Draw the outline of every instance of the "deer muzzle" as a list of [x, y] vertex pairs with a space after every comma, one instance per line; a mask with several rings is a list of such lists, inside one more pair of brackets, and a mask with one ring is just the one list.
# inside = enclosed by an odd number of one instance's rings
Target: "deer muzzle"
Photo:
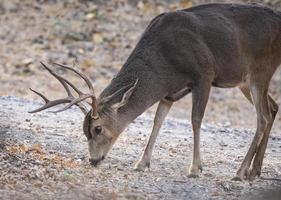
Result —
[[103, 155], [101, 158], [95, 159], [90, 158], [89, 161], [91, 165], [95, 167], [98, 166], [99, 163], [103, 160], [104, 160], [105, 157]]

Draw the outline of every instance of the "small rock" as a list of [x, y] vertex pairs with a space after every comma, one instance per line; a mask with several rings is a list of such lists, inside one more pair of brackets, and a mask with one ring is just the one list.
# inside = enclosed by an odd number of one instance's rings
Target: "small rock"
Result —
[[79, 32], [71, 31], [69, 32], [64, 36], [63, 41], [64, 44], [70, 43], [76, 41], [88, 41], [89, 39], [87, 35], [83, 33]]
[[174, 153], [172, 154], [177, 153], [176, 149], [172, 148], [168, 149], [172, 152], [170, 153]]
[[33, 63], [34, 61], [34, 59], [30, 58], [24, 58], [26, 59], [22, 60], [22, 63], [26, 66], [27, 66]]
[[219, 144], [220, 146], [225, 147], [229, 145], [224, 142], [225, 141], [220, 141]]
[[95, 18], [96, 18], [96, 13], [94, 12], [90, 12], [92, 13], [89, 13], [85, 16], [86, 20], [91, 20]]

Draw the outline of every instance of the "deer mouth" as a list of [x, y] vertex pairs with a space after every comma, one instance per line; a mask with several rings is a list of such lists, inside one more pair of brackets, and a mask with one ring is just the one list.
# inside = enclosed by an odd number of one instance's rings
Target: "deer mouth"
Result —
[[90, 158], [89, 161], [92, 166], [97, 167], [100, 163], [103, 159], [104, 160], [105, 157], [103, 155], [101, 158], [95, 159]]

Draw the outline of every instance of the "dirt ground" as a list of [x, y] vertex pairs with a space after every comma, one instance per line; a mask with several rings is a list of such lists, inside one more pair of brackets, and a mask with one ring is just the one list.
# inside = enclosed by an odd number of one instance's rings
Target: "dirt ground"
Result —
[[[39, 104], [24, 99], [41, 102], [28, 88], [34, 88], [46, 94], [51, 100], [65, 95], [62, 87], [39, 65], [40, 60], [48, 63], [57, 62], [71, 65], [76, 59], [79, 63], [80, 69], [90, 76], [98, 94], [118, 71], [134, 47], [148, 23], [155, 16], [163, 12], [189, 7], [204, 2], [215, 2], [213, 1], [177, 1], [169, 0], [163, 1], [111, 0], [107, 1], [67, 0], [39, 0], [35, 1], [23, 0], [12, 0], [10, 1], [0, 1], [0, 157], [0, 199], [54, 199], [140, 199], [241, 199], [252, 198], [250, 194], [265, 191], [280, 186], [281, 166], [280, 160], [281, 144], [281, 112], [278, 113], [272, 132], [263, 171], [263, 177], [277, 179], [273, 180], [259, 179], [252, 184], [246, 183], [238, 183], [230, 181], [241, 161], [253, 136], [256, 119], [255, 111], [238, 89], [223, 89], [213, 88], [205, 115], [202, 133], [202, 142], [204, 165], [204, 172], [199, 179], [187, 179], [186, 167], [191, 160], [192, 135], [189, 122], [191, 110], [191, 97], [189, 96], [180, 101], [173, 107], [157, 141], [157, 145], [154, 153], [151, 171], [142, 173], [132, 171], [133, 164], [139, 157], [147, 140], [155, 107], [151, 108], [125, 131], [104, 163], [97, 170], [88, 166], [86, 144], [81, 128], [82, 116], [78, 110], [74, 109], [55, 115], [45, 112], [34, 115], [25, 113]], [[281, 66], [273, 78], [270, 90], [273, 97], [281, 106]], [[59, 72], [86, 91], [85, 86], [72, 74], [61, 71]], [[276, 1], [275, 7], [280, 9], [281, 1]], [[279, 193], [274, 190], [272, 194]]]
[[[81, 125], [83, 117], [79, 109], [72, 109], [60, 114], [56, 114], [45, 112], [30, 115], [27, 112], [40, 104], [13, 97], [0, 97], [0, 112], [2, 120], [0, 124], [1, 149], [0, 154], [1, 161], [0, 168], [1, 172], [0, 183], [0, 199], [98, 199], [232, 199], [256, 199], [251, 196], [281, 187], [281, 181], [280, 177], [281, 171], [280, 159], [281, 149], [281, 134], [273, 133], [270, 138], [263, 169], [262, 177], [252, 183], [230, 181], [248, 149], [248, 145], [253, 137], [254, 131], [245, 129], [234, 129], [226, 125], [215, 126], [217, 125], [205, 124], [202, 128], [202, 138], [203, 172], [198, 179], [187, 178], [187, 167], [191, 161], [192, 141], [191, 125], [184, 120], [170, 118], [165, 122], [155, 148], [150, 171], [144, 172], [133, 171], [133, 165], [138, 159], [145, 145], [152, 123], [152, 117], [148, 114], [144, 114], [132, 123], [120, 137], [109, 155], [98, 168], [91, 167], [88, 163], [86, 139], [83, 135]], [[276, 195], [281, 195], [281, 191], [275, 191]]]

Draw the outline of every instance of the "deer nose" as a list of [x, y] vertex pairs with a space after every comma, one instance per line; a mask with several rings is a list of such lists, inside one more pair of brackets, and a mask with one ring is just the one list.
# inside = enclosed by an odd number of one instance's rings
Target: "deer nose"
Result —
[[95, 167], [103, 160], [104, 160], [105, 157], [103, 155], [102, 157], [98, 159], [94, 159], [90, 158], [89, 161], [91, 165]]

